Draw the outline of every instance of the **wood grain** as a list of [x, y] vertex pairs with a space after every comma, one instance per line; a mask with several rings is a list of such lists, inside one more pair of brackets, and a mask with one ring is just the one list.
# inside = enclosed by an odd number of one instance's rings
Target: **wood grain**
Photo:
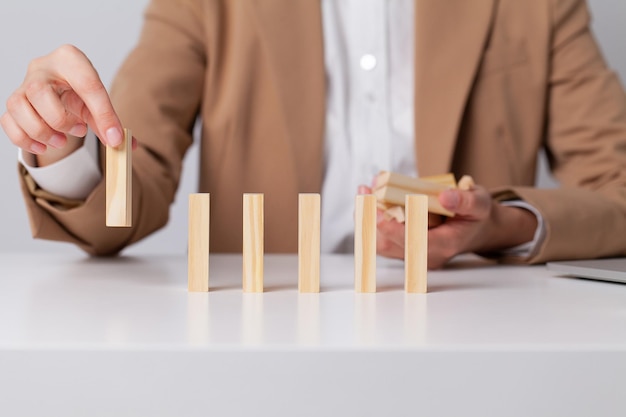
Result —
[[298, 284], [299, 292], [307, 292], [318, 293], [320, 286], [320, 215], [321, 209], [320, 194], [299, 194], [298, 237], [298, 252], [299, 274]]
[[378, 197], [379, 205], [383, 205], [389, 208], [393, 206], [404, 206], [406, 195], [413, 194], [424, 194], [429, 196], [429, 211], [432, 213], [453, 217], [454, 213], [446, 209], [439, 203], [438, 196], [444, 190], [458, 187], [453, 174], [446, 174], [427, 177], [415, 178], [387, 171], [383, 171], [375, 178], [374, 194]]
[[428, 195], [428, 208], [431, 213], [443, 215], [450, 217], [454, 217], [454, 213], [444, 208], [439, 201], [438, 198], [439, 193], [449, 188], [447, 187], [441, 187], [436, 191], [432, 191], [432, 189], [426, 190], [408, 190], [391, 186], [385, 186], [374, 191], [374, 193], [380, 201], [387, 205], [391, 205], [404, 206], [405, 202], [405, 197], [410, 194], [421, 194]]
[[244, 194], [243, 199], [243, 292], [263, 292], [263, 276], [264, 268], [263, 264], [264, 250], [264, 194]]
[[453, 174], [451, 173], [433, 176], [416, 178], [400, 174], [382, 170], [376, 178], [374, 188], [377, 189], [384, 186], [391, 186], [407, 190], [420, 191], [430, 191], [434, 192], [443, 189], [452, 188], [456, 188], [456, 182]]
[[355, 205], [355, 232], [354, 239], [355, 281], [355, 291], [372, 293], [376, 291], [376, 196], [372, 195], [357, 195]]
[[210, 228], [210, 194], [189, 194], [188, 223], [188, 291], [193, 292], [205, 292], [209, 291], [209, 250]]
[[117, 147], [106, 146], [106, 226], [111, 227], [132, 227], [132, 132], [128, 129], [124, 129], [123, 142]]
[[428, 197], [424, 195], [407, 195], [405, 202], [405, 214], [406, 218], [405, 229], [405, 291], [409, 293], [427, 293], [427, 271], [428, 249]]

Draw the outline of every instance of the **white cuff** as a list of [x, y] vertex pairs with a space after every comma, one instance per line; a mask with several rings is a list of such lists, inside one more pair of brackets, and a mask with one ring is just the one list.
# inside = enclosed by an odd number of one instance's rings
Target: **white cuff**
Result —
[[529, 257], [535, 253], [538, 248], [544, 241], [546, 232], [544, 219], [537, 209], [533, 206], [522, 200], [502, 201], [500, 204], [511, 207], [517, 207], [525, 209], [533, 213], [537, 219], [537, 227], [534, 234], [533, 240], [502, 251], [500, 253], [508, 256]]
[[20, 149], [18, 153], [18, 160], [25, 168], [37, 184], [44, 190], [63, 198], [79, 200], [84, 200], [94, 189], [101, 180], [102, 176], [98, 160], [98, 140], [90, 130], [85, 138], [83, 146], [61, 160], [45, 167], [35, 167], [26, 163], [24, 152]]

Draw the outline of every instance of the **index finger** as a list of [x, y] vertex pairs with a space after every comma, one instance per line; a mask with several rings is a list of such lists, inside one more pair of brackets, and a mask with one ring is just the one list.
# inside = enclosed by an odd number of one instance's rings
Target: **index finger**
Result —
[[[105, 144], [116, 147], [122, 143], [122, 126], [110, 100], [108, 93], [97, 72], [88, 58], [79, 49], [69, 46], [59, 48], [59, 59], [55, 61], [55, 69], [58, 76], [67, 82], [84, 103], [90, 114], [91, 123], [96, 125], [91, 126]], [[59, 65], [59, 60], [65, 64]]]

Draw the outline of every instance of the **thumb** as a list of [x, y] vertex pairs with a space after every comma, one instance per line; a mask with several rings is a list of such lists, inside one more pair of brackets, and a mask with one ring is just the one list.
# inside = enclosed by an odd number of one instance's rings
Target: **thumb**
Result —
[[439, 194], [439, 201], [443, 207], [453, 212], [457, 215], [468, 217], [482, 217], [488, 213], [491, 205], [491, 198], [488, 192], [483, 187], [477, 187], [472, 190], [466, 191], [455, 189], [446, 190]]

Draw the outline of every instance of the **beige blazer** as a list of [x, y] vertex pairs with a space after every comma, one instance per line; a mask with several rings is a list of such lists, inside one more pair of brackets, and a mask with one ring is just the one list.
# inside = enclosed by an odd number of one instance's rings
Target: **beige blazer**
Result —
[[[85, 202], [69, 202], [41, 191], [22, 170], [24, 194], [34, 237], [74, 242], [91, 254], [113, 254], [164, 225], [180, 179], [182, 159], [192, 142], [192, 127], [198, 115], [203, 119], [199, 190], [211, 193], [211, 250], [234, 253], [241, 250], [242, 192], [265, 192], [266, 249], [271, 252], [293, 252], [297, 246], [297, 193], [320, 191], [322, 181], [325, 90], [322, 26], [319, 0], [153, 0], [148, 7], [140, 42], [122, 66], [111, 90], [112, 98], [124, 125], [132, 129], [141, 146], [134, 154], [133, 181], [133, 227], [129, 229], [106, 229], [104, 218], [104, 184], [99, 185]], [[547, 238], [532, 261], [626, 254], [626, 98], [615, 74], [608, 69], [589, 30], [589, 14], [583, 0], [416, 0], [415, 69], [415, 151], [421, 176], [450, 172], [472, 175], [476, 181], [490, 188], [498, 199], [520, 197], [535, 206], [546, 219]], [[534, 189], [537, 152], [546, 147], [555, 176], [562, 182], [561, 190]]]

